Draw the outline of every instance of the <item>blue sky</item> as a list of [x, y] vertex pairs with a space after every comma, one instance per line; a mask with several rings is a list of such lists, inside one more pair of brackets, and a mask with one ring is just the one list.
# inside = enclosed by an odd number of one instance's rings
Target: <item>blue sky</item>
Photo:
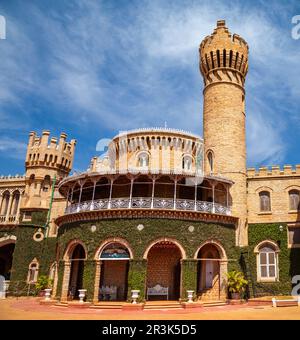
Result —
[[168, 127], [184, 129], [202, 135], [202, 95], [203, 85], [198, 66], [198, 47], [202, 39], [213, 31], [218, 19], [225, 19], [231, 33], [237, 33], [246, 39], [250, 47], [250, 65], [246, 85], [247, 144], [248, 166], [300, 163], [299, 147], [300, 117], [300, 40], [291, 39], [292, 17], [300, 14], [300, 0], [290, 1], [142, 1], [112, 0], [102, 1], [76, 0], [72, 1], [42, 0], [0, 0], [0, 14], [6, 17], [6, 40], [0, 40], [0, 174], [24, 174], [24, 159], [29, 130], [33, 130], [39, 133], [44, 129], [50, 129], [52, 135], [57, 136], [63, 131], [77, 140], [74, 170], [83, 170], [88, 167], [91, 157], [96, 154], [96, 143], [101, 138], [111, 138], [120, 130], [152, 126], [164, 126], [166, 120]]

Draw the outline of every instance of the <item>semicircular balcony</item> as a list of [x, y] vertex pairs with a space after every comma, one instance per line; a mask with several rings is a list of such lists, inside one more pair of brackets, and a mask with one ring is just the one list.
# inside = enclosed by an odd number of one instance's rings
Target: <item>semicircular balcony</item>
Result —
[[176, 175], [154, 175], [150, 174], [146, 175], [141, 174], [135, 175], [131, 174], [105, 175], [92, 175], [84, 174], [61, 183], [59, 190], [67, 199], [67, 205], [65, 211], [65, 215], [75, 214], [94, 211], [123, 210], [142, 210], [157, 211], [161, 210], [174, 211], [186, 211], [231, 216], [231, 200], [229, 190], [232, 182], [228, 180], [211, 177], [206, 177], [200, 184], [191, 177]]

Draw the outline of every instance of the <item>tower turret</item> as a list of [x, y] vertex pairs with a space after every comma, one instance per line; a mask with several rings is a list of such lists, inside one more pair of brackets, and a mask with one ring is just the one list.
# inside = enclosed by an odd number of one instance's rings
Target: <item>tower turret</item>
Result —
[[204, 86], [203, 131], [205, 147], [205, 172], [223, 176], [235, 181], [230, 191], [233, 214], [241, 219], [237, 230], [237, 245], [247, 245], [247, 225], [246, 220], [247, 212], [246, 189], [246, 153], [245, 130], [245, 91], [244, 87], [248, 66], [248, 46], [245, 40], [236, 34], [231, 35], [226, 26], [224, 20], [219, 20], [213, 33], [202, 41], [199, 49], [200, 57], [200, 70], [204, 80]]
[[50, 132], [47, 130], [42, 132], [42, 136], [37, 136], [36, 132], [30, 132], [26, 156], [25, 166], [26, 170], [25, 179], [25, 195], [22, 201], [22, 208], [23, 212], [28, 212], [27, 216], [30, 216], [30, 211], [43, 210], [48, 210], [51, 196], [51, 189], [54, 176], [57, 182], [68, 175], [72, 168], [76, 142], [74, 139], [69, 142], [66, 141], [67, 136], [65, 133], [61, 133], [59, 141], [54, 137], [50, 138]]

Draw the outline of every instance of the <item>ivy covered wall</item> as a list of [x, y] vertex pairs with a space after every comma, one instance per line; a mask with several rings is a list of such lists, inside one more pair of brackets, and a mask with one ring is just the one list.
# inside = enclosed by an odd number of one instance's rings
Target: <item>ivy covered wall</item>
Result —
[[56, 260], [56, 238], [45, 238], [41, 241], [37, 242], [33, 239], [34, 234], [45, 224], [46, 220], [47, 212], [33, 212], [32, 217], [32, 222], [20, 225], [14, 230], [14, 234], [17, 238], [13, 258], [9, 290], [12, 295], [31, 295], [36, 293], [34, 285], [27, 285], [27, 278], [29, 265], [35, 257], [39, 263], [39, 275], [48, 275], [51, 264]]
[[[285, 223], [271, 223], [269, 224], [249, 224], [249, 247], [246, 249], [249, 253], [249, 267], [253, 281], [255, 291], [257, 296], [268, 295], [291, 295], [292, 285], [291, 281], [293, 276], [300, 274], [300, 248], [288, 248], [287, 231], [287, 227]], [[270, 240], [276, 243], [280, 250], [278, 257], [279, 267], [279, 282], [265, 283], [257, 282], [257, 275], [256, 254], [254, 254], [254, 249], [258, 244], [265, 240]], [[280, 226], [284, 227], [281, 232]]]
[[[82, 241], [88, 251], [86, 266], [84, 272], [84, 286], [88, 291], [88, 300], [92, 300], [94, 287], [95, 269], [92, 263], [99, 245], [105, 240], [116, 237], [124, 239], [128, 242], [133, 252], [133, 258], [130, 262], [128, 277], [128, 300], [130, 296], [131, 289], [140, 289], [140, 299], [143, 300], [145, 296], [147, 261], [142, 258], [147, 248], [153, 241], [166, 237], [178, 241], [185, 250], [187, 259], [182, 261], [182, 297], [185, 297], [187, 289], [192, 289], [196, 291], [197, 285], [197, 261], [193, 260], [196, 252], [201, 244], [208, 240], [212, 239], [221, 243], [225, 249], [227, 257], [232, 260], [229, 263], [229, 269], [239, 269], [239, 263], [240, 249], [235, 246], [235, 229], [234, 225], [226, 225], [213, 223], [178, 220], [160, 219], [112, 219], [110, 220], [101, 220], [89, 222], [78, 222], [64, 225], [59, 228], [58, 242], [58, 255], [60, 260], [58, 296], [60, 295], [61, 289], [63, 257], [70, 241], [76, 239]], [[191, 231], [190, 225], [195, 228]], [[90, 228], [95, 225], [97, 228]]]

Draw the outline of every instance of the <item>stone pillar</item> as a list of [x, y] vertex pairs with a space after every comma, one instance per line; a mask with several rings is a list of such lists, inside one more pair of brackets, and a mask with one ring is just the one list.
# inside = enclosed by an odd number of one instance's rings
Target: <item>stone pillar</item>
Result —
[[83, 289], [86, 289], [86, 300], [91, 302], [94, 298], [94, 292], [96, 273], [96, 261], [94, 260], [85, 260], [84, 263], [83, 282]]
[[62, 286], [61, 297], [61, 301], [67, 301], [68, 296], [69, 284], [71, 268], [71, 261], [65, 261], [64, 264], [64, 269]]
[[221, 260], [219, 264], [220, 272], [220, 276], [219, 274], [220, 280], [220, 300], [226, 300], [227, 296], [227, 281], [228, 261], [226, 260]]
[[131, 300], [131, 290], [140, 290], [139, 301], [144, 301], [146, 297], [146, 287], [147, 265], [147, 260], [143, 259], [138, 259], [140, 260], [130, 260], [129, 262], [128, 283], [128, 300]]
[[181, 282], [180, 297], [182, 300], [187, 298], [187, 290], [194, 290], [195, 294], [197, 294], [197, 275], [198, 261], [195, 259], [188, 259], [184, 260], [181, 260]]
[[96, 260], [95, 267], [95, 273], [94, 288], [93, 303], [97, 303], [99, 300], [99, 289], [100, 283], [101, 271], [102, 261], [100, 260]]

